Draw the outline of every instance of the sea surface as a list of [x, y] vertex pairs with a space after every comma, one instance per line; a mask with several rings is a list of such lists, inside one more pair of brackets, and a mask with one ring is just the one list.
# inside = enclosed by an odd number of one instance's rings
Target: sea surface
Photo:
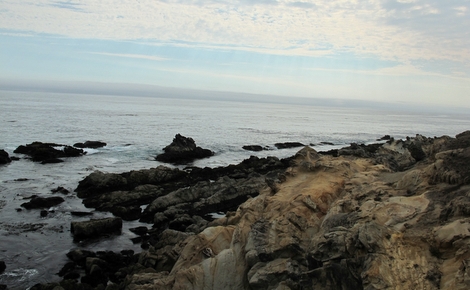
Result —
[[[0, 284], [7, 284], [10, 289], [26, 289], [34, 284], [61, 280], [56, 274], [67, 260], [65, 254], [72, 248], [79, 247], [95, 251], [132, 249], [137, 252], [141, 250], [129, 240], [136, 236], [128, 230], [141, 224], [137, 222], [125, 222], [122, 234], [91, 242], [74, 243], [70, 231], [70, 221], [85, 220], [89, 218], [72, 217], [71, 211], [92, 211], [85, 208], [73, 192], [79, 181], [95, 170], [118, 173], [163, 165], [154, 159], [177, 133], [193, 138], [197, 145], [215, 151], [215, 156], [197, 161], [191, 165], [215, 167], [238, 163], [252, 155], [261, 157], [274, 156], [281, 158], [291, 156], [301, 148], [276, 150], [274, 144], [280, 142], [299, 142], [312, 145], [316, 150], [321, 151], [342, 147], [353, 143], [370, 143], [387, 134], [399, 139], [420, 134], [429, 137], [446, 135], [453, 136], [470, 128], [470, 115], [418, 113], [354, 108], [324, 107], [263, 103], [160, 98], [43, 93], [0, 91], [0, 148], [21, 159], [6, 165], [0, 165], [0, 260], [5, 261], [7, 269], [0, 277]], [[85, 156], [65, 159], [64, 163], [40, 165], [12, 152], [19, 146], [38, 141], [70, 145], [88, 140], [99, 140], [107, 143], [106, 147], [98, 149], [88, 149]], [[32, 195], [53, 196], [52, 190], [60, 186], [70, 190], [68, 195], [55, 194], [65, 198], [65, 202], [49, 210], [49, 216], [40, 217], [40, 210], [21, 210], [21, 204]], [[243, 150], [242, 145], [257, 145], [266, 146], [273, 150], [254, 152]], [[93, 218], [108, 217], [107, 213], [94, 212]], [[321, 142], [328, 142], [335, 145], [322, 145]]]

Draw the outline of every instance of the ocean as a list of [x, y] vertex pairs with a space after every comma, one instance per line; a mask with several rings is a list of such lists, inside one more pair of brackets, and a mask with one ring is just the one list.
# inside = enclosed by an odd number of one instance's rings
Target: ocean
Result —
[[[73, 193], [79, 181], [95, 170], [117, 173], [163, 165], [154, 159], [177, 133], [194, 139], [197, 145], [215, 152], [213, 157], [196, 161], [192, 165], [202, 167], [215, 167], [238, 163], [252, 155], [261, 157], [272, 156], [282, 158], [291, 156], [301, 148], [276, 149], [274, 144], [281, 142], [300, 142], [321, 151], [343, 147], [352, 143], [373, 143], [376, 139], [388, 134], [398, 139], [419, 134], [429, 137], [447, 135], [451, 136], [470, 129], [470, 115], [420, 113], [367, 109], [247, 102], [221, 101], [155, 97], [116, 96], [0, 91], [0, 148], [21, 159], [0, 167], [0, 261], [5, 261], [7, 269], [0, 277], [0, 284], [6, 284], [11, 289], [26, 289], [34, 284], [61, 280], [56, 274], [67, 260], [65, 255], [70, 249], [78, 247], [95, 251], [132, 249], [137, 252], [141, 250], [129, 240], [136, 236], [128, 229], [141, 225], [138, 221], [125, 223], [121, 236], [111, 236], [96, 242], [74, 243], [70, 232], [70, 221], [83, 220], [88, 218], [72, 217], [71, 211], [89, 211]], [[70, 145], [88, 140], [107, 142], [106, 148], [88, 149], [85, 156], [65, 159], [63, 163], [41, 165], [12, 152], [19, 146], [38, 141]], [[64, 196], [65, 202], [51, 209], [47, 217], [40, 217], [40, 211], [21, 209], [21, 204], [31, 195], [52, 196], [51, 190], [61, 186], [71, 191]], [[243, 150], [243, 145], [260, 145], [271, 150], [256, 152]], [[93, 218], [108, 217], [108, 213], [94, 212]]]

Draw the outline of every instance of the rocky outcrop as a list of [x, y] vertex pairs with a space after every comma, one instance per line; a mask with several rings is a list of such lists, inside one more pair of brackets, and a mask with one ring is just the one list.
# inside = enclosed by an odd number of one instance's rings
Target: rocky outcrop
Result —
[[61, 203], [65, 201], [62, 197], [40, 197], [34, 196], [36, 197], [32, 197], [30, 201], [25, 203], [21, 204], [21, 206], [27, 209], [39, 209], [52, 207]]
[[[78, 197], [83, 198], [84, 205], [102, 211], [108, 211], [126, 220], [132, 220], [141, 219], [148, 222], [153, 222], [155, 213], [148, 209], [142, 213], [140, 206], [147, 205], [157, 200], [161, 197], [167, 199], [176, 191], [194, 190], [194, 202], [199, 202], [209, 194], [215, 194], [211, 191], [204, 192], [205, 188], [202, 184], [210, 185], [212, 181], [221, 179], [213, 184], [224, 184], [226, 191], [235, 191], [224, 196], [219, 193], [206, 202], [205, 208], [200, 204], [196, 204], [190, 215], [197, 215], [196, 219], [202, 223], [203, 219], [199, 217], [209, 213], [234, 208], [244, 201], [248, 195], [257, 195], [257, 191], [249, 190], [251, 177], [258, 176], [258, 186], [265, 185], [265, 178], [261, 177], [269, 173], [275, 176], [287, 168], [288, 160], [280, 160], [274, 157], [261, 158], [251, 157], [238, 164], [215, 168], [204, 168], [190, 167], [183, 170], [161, 166], [154, 168], [129, 172], [118, 174], [95, 171], [80, 182], [76, 190]], [[186, 213], [174, 221], [173, 225], [177, 224], [177, 220], [181, 223], [190, 224], [194, 222], [193, 218], [188, 218]], [[173, 204], [179, 206], [178, 214], [179, 216], [188, 200], [175, 199]], [[237, 189], [233, 184], [245, 184], [242, 190]]]
[[196, 159], [206, 158], [215, 154], [210, 149], [204, 149], [200, 147], [196, 146], [195, 141], [191, 138], [187, 137], [177, 134], [174, 138], [171, 144], [163, 148], [164, 153], [157, 155], [156, 160], [167, 163], [180, 164], [186, 164]]
[[0, 149], [0, 164], [6, 164], [11, 162], [12, 161], [10, 157], [9, 156], [9, 155], [6, 151], [2, 149], [1, 151]]
[[122, 228], [122, 218], [105, 218], [103, 219], [92, 219], [87, 221], [73, 222], [71, 224], [71, 231], [74, 237], [74, 241], [78, 241], [91, 238], [96, 238], [101, 236], [105, 234], [116, 233], [120, 233]]
[[30, 156], [32, 160], [36, 162], [40, 162], [44, 164], [49, 163], [56, 163], [63, 162], [63, 160], [59, 158], [70, 157], [76, 157], [84, 155], [85, 153], [82, 149], [78, 149], [71, 146], [64, 145], [52, 143], [33, 142], [33, 143], [25, 145], [21, 145], [13, 152], [16, 153], [25, 154]]
[[[171, 255], [164, 267], [157, 264], [162, 253], [153, 247], [140, 255], [140, 261], [154, 268], [159, 273], [137, 273], [128, 275], [123, 285], [128, 289], [383, 289], [467, 289], [470, 285], [468, 266], [470, 262], [470, 198], [470, 186], [466, 177], [470, 157], [465, 146], [466, 139], [444, 137], [431, 139], [417, 136], [401, 142], [392, 141], [385, 145], [367, 149], [361, 146], [350, 148], [337, 157], [319, 154], [307, 146], [296, 155], [295, 164], [285, 172], [284, 177], [261, 189], [260, 194], [250, 198], [235, 211], [211, 222], [201, 232], [185, 237], [176, 238], [180, 232], [174, 230], [168, 235], [175, 238], [164, 250]], [[169, 200], [160, 199], [158, 212], [172, 206]], [[190, 195], [190, 191], [180, 191], [181, 196]]]
[[104, 147], [107, 145], [105, 142], [97, 141], [87, 141], [83, 143], [76, 143], [72, 146], [79, 148], [90, 148], [95, 149], [99, 148]]

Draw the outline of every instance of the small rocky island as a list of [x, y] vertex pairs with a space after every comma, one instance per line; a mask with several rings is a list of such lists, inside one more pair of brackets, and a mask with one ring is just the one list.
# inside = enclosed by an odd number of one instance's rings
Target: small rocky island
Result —
[[[70, 260], [59, 273], [63, 280], [57, 283], [35, 285], [31, 289], [242, 289], [470, 289], [470, 130], [454, 137], [429, 138], [420, 135], [402, 140], [389, 139], [384, 143], [370, 145], [354, 144], [343, 149], [319, 152], [305, 145], [294, 157], [281, 160], [274, 157], [262, 158], [252, 157], [237, 165], [217, 168], [188, 167], [184, 169], [162, 166], [150, 169], [115, 174], [96, 171], [82, 180], [75, 191], [87, 207], [112, 212], [117, 218], [97, 224], [101, 227], [107, 223], [118, 228], [123, 220], [141, 220], [144, 226], [132, 229], [136, 234], [135, 242], [142, 245], [142, 253], [124, 250], [119, 253], [107, 251], [96, 253], [74, 248], [66, 255]], [[81, 229], [79, 239], [85, 239], [87, 229]], [[188, 141], [177, 136], [172, 144], [184, 142]], [[179, 152], [170, 145], [165, 152]], [[194, 158], [192, 152], [181, 160]], [[167, 162], [181, 163], [172, 157]], [[84, 225], [74, 224], [75, 231]], [[192, 141], [188, 147], [196, 148]]]

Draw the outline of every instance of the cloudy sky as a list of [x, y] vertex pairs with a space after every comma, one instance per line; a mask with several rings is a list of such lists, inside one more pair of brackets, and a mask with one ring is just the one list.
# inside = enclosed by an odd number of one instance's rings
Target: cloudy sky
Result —
[[447, 105], [470, 108], [470, 0], [321, 0], [313, 1], [279, 0], [99, 0], [0, 0], [0, 79], [4, 81], [68, 81], [142, 84], [181, 88], [306, 97], [371, 100], [385, 102]]

